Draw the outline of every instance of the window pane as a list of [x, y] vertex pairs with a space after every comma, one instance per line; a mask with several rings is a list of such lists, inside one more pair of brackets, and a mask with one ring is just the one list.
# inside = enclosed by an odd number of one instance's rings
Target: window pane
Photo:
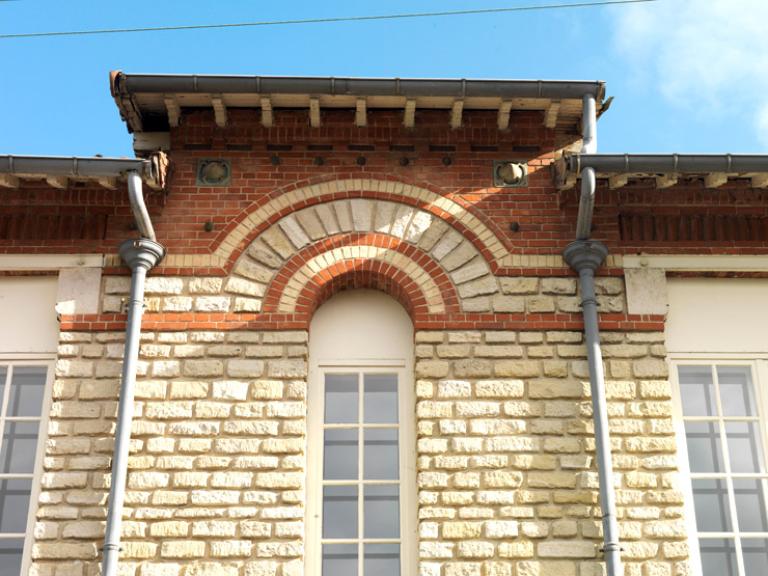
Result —
[[678, 366], [678, 372], [681, 396], [684, 416], [716, 416], [715, 392], [712, 379], [711, 368], [707, 366]]
[[697, 479], [692, 481], [696, 520], [698, 530], [704, 532], [726, 532], [731, 530], [731, 524], [729, 510], [726, 484], [724, 480], [710, 479]]
[[766, 514], [765, 481], [757, 479], [733, 479], [734, 491], [738, 521], [740, 531], [751, 532], [760, 532], [764, 531], [768, 532], [768, 521]]
[[4, 398], [5, 386], [7, 374], [7, 368], [4, 366], [0, 366], [0, 414], [3, 406]]
[[731, 471], [736, 473], [753, 472], [764, 472], [761, 442], [759, 434], [759, 424], [755, 422], [726, 422], [725, 427], [731, 466]]
[[34, 468], [39, 422], [6, 422], [4, 429], [2, 444], [0, 448], [0, 473], [32, 473]]
[[364, 410], [366, 423], [398, 423], [397, 374], [365, 374], [364, 379]]
[[46, 377], [46, 368], [42, 366], [14, 366], [7, 416], [41, 416], [42, 407]]
[[358, 429], [326, 429], [324, 445], [324, 471], [323, 478], [330, 480], [345, 480], [358, 478]]
[[[737, 574], [735, 549], [734, 542], [728, 539], [699, 539], [700, 544], [701, 560], [703, 571], [703, 576], [736, 576]], [[751, 572], [748, 576], [752, 576]]]
[[685, 422], [686, 438], [691, 472], [724, 472], [720, 434], [717, 423], [703, 422]]
[[359, 422], [358, 379], [358, 374], [326, 374], [325, 379], [325, 423], [355, 423]]
[[398, 429], [365, 429], [364, 434], [364, 479], [398, 480], [399, 474]]
[[357, 576], [358, 572], [358, 548], [357, 544], [324, 544], [322, 547], [322, 576]]
[[21, 573], [21, 564], [23, 548], [24, 543], [23, 539], [0, 539], [0, 576], [19, 576]]
[[397, 485], [370, 485], [364, 487], [364, 538], [399, 538], [399, 489]]
[[366, 544], [364, 547], [364, 570], [365, 576], [399, 576], [400, 572], [400, 549], [399, 544]]
[[757, 416], [756, 405], [749, 366], [719, 366], [717, 369], [720, 392], [721, 404], [724, 416]]
[[762, 539], [742, 539], [742, 549], [746, 576], [759, 575], [764, 575], [768, 574], [768, 540]]
[[25, 479], [6, 479], [0, 481], [0, 532], [9, 533], [22, 533], [26, 532], [27, 519], [32, 481]]
[[358, 486], [325, 486], [323, 490], [323, 538], [358, 538]]

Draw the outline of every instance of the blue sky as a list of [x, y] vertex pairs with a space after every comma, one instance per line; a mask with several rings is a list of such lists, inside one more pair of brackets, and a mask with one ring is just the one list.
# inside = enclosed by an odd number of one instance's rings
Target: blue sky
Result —
[[[763, 26], [768, 19], [768, 3], [764, 0], [661, 0], [641, 5], [406, 20], [94, 36], [0, 40], [0, 154], [132, 155], [131, 140], [109, 94], [108, 71], [117, 68], [127, 72], [412, 77], [437, 77], [605, 80], [615, 103], [598, 124], [600, 152], [768, 152], [768, 37]], [[395, 0], [368, 2], [347, 0], [270, 2], [241, 0], [175, 0], [118, 2], [21, 0], [0, 3], [0, 33], [195, 24], [520, 6], [547, 2], [538, 0]]]

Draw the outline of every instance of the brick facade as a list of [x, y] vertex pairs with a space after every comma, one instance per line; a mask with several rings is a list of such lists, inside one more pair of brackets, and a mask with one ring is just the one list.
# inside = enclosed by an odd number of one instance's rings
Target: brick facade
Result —
[[[348, 112], [326, 111], [322, 129], [310, 129], [304, 112], [282, 112], [273, 128], [263, 128], [251, 112], [234, 110], [226, 128], [216, 128], [211, 111], [185, 113], [181, 126], [172, 130], [171, 175], [167, 191], [149, 193], [150, 212], [168, 256], [148, 278], [121, 558], [123, 576], [303, 576], [306, 451], [306, 406], [309, 322], [318, 306], [344, 288], [376, 288], [400, 301], [414, 322], [420, 576], [598, 576], [601, 572], [601, 527], [587, 369], [576, 280], [560, 255], [573, 236], [577, 198], [575, 191], [556, 192], [549, 167], [558, 152], [577, 143], [543, 127], [538, 112], [514, 112], [513, 130], [498, 131], [495, 113], [467, 112], [463, 128], [449, 131], [443, 111], [419, 111], [415, 130], [404, 129], [398, 113], [371, 112], [367, 128], [352, 128]], [[113, 250], [117, 242], [135, 234], [124, 193], [87, 185], [62, 191], [27, 183], [9, 195], [6, 209], [26, 212], [65, 205], [82, 215], [79, 236], [36, 224], [26, 232], [4, 231], [3, 253], [107, 253], [97, 313], [63, 315], [31, 573], [40, 576], [96, 576], [103, 537], [129, 279]], [[733, 183], [715, 194], [700, 195], [700, 182], [689, 182], [661, 192], [637, 182], [619, 191], [598, 191], [595, 237], [605, 241], [612, 253], [597, 282], [623, 552], [627, 576], [686, 576], [688, 553], [664, 342], [664, 316], [628, 313], [621, 256], [638, 252], [765, 253], [768, 237], [755, 232], [738, 241], [679, 242], [670, 233], [653, 242], [636, 234], [621, 236], [622, 210], [647, 211], [659, 204], [703, 207], [711, 213], [754, 214], [765, 210], [765, 193]], [[525, 159], [531, 171], [529, 187], [499, 190], [490, 185], [492, 159]], [[231, 160], [233, 178], [226, 188], [195, 186], [196, 161], [202, 157]]]

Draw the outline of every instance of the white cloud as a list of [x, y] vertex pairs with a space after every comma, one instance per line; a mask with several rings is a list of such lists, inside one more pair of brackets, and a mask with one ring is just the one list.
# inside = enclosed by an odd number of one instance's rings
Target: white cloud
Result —
[[768, 24], [768, 0], [662, 0], [652, 3], [618, 7], [613, 10], [615, 28], [614, 39], [618, 52], [624, 56], [634, 74], [658, 85], [663, 97], [682, 107], [702, 109], [709, 114], [722, 114], [728, 108], [740, 106], [752, 115], [759, 140], [768, 146]]

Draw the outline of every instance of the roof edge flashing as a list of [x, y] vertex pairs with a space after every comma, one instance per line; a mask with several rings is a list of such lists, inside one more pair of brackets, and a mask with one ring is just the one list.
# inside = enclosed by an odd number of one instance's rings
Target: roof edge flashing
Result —
[[151, 155], [148, 159], [136, 158], [82, 157], [14, 155], [0, 155], [0, 173], [18, 177], [61, 177], [79, 179], [103, 179], [124, 177], [130, 172], [137, 172], [149, 186], [163, 188], [165, 184], [168, 162], [167, 156], [162, 151]]
[[768, 154], [732, 154], [728, 153], [714, 154], [600, 154], [564, 153], [562, 166], [566, 171], [578, 174], [585, 168], [591, 167], [599, 173], [625, 174], [640, 173], [659, 173], [694, 174], [718, 172], [733, 174], [768, 173]]

